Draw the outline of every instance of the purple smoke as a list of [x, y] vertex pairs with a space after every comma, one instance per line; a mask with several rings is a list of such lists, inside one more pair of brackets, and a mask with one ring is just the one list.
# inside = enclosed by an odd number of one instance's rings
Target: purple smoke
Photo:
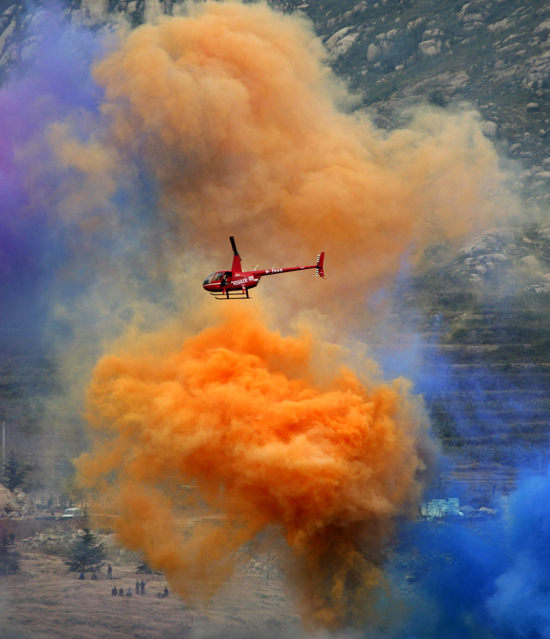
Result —
[[71, 256], [66, 246], [72, 229], [54, 228], [48, 207], [55, 205], [55, 193], [64, 175], [43, 171], [49, 178], [40, 182], [40, 198], [33, 193], [29, 178], [38, 163], [45, 167], [53, 166], [51, 151], [45, 138], [49, 123], [60, 121], [77, 110], [96, 111], [101, 94], [91, 77], [91, 64], [102, 48], [98, 40], [90, 31], [70, 27], [55, 10], [42, 10], [27, 17], [22, 48], [23, 60], [13, 66], [7, 79], [0, 89], [0, 251], [0, 287], [3, 310], [0, 337], [9, 342], [30, 340], [34, 348], [49, 310], [52, 288], [56, 286], [56, 273]]

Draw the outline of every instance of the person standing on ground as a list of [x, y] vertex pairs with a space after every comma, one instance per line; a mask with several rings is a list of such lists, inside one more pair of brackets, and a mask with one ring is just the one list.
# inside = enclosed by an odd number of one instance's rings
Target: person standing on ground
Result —
[[144, 594], [145, 596], [145, 583], [143, 579], [142, 579], [140, 583], [140, 588], [142, 597]]
[[107, 579], [110, 580], [112, 579], [112, 568], [110, 564], [108, 564], [107, 573]]
[[135, 594], [138, 595], [140, 594], [140, 584], [139, 580], [136, 580], [135, 585]]

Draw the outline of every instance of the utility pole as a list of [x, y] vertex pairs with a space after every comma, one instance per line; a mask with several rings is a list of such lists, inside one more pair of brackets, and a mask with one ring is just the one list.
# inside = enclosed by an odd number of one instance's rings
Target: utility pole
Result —
[[53, 434], [52, 445], [52, 478], [54, 481], [55, 477], [55, 446], [56, 438], [57, 434], [55, 433]]

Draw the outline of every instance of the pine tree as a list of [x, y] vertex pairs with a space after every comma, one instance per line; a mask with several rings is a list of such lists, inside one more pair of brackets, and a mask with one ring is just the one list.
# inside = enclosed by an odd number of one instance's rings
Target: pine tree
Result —
[[18, 458], [12, 448], [9, 453], [6, 461], [2, 470], [2, 484], [11, 491], [12, 491], [19, 487], [23, 486], [30, 469], [25, 463]]
[[0, 535], [0, 576], [5, 576], [15, 574], [20, 571], [20, 567], [19, 563], [20, 559], [20, 553], [15, 550], [13, 535], [9, 535], [3, 531]]
[[97, 541], [96, 535], [86, 528], [83, 535], [76, 540], [71, 547], [69, 559], [65, 562], [71, 572], [94, 572], [102, 567], [107, 550], [104, 544]]

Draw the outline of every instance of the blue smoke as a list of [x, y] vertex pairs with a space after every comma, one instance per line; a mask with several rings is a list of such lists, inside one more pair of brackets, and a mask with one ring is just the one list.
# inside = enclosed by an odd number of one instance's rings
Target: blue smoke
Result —
[[[392, 619], [382, 631], [366, 630], [364, 636], [402, 639], [550, 639], [550, 471], [544, 472], [547, 455], [544, 431], [540, 433], [540, 445], [530, 444], [528, 436], [523, 441], [521, 430], [525, 425], [528, 434], [535, 431], [530, 424], [545, 421], [546, 381], [535, 374], [536, 367], [514, 368], [497, 352], [493, 358], [472, 348], [447, 357], [440, 345], [447, 329], [439, 317], [433, 317], [431, 325], [421, 327], [408, 317], [406, 308], [394, 313], [394, 327], [386, 320], [374, 340], [380, 345], [374, 355], [388, 378], [402, 375], [414, 381], [414, 390], [425, 398], [428, 411], [447, 428], [446, 436], [460, 443], [452, 448], [452, 455], [440, 459], [441, 474], [446, 476], [445, 496], [459, 497], [462, 503], [491, 506], [497, 513], [464, 511], [465, 515], [430, 521], [417, 521], [404, 527], [387, 565], [392, 594], [384, 603], [386, 609], [403, 612]], [[508, 473], [508, 486], [494, 478], [494, 495], [486, 485], [458, 482], [452, 475], [456, 462], [474, 459], [490, 471], [501, 469]], [[498, 316], [494, 315], [495, 344], [507, 344], [506, 324], [500, 325]], [[442, 497], [440, 484], [427, 490], [425, 498]], [[404, 282], [400, 298], [411, 295], [410, 283]], [[475, 347], [475, 335], [468, 336]], [[509, 488], [515, 474], [515, 488]], [[431, 336], [423, 340], [421, 333]]]
[[502, 517], [502, 531], [506, 544], [506, 566], [495, 582], [495, 592], [487, 601], [487, 606], [496, 629], [496, 635], [505, 639], [526, 638], [533, 639], [550, 637], [550, 471], [542, 476], [532, 476], [521, 481], [517, 491], [510, 497], [509, 514]]
[[391, 608], [406, 611], [379, 636], [408, 639], [546, 639], [550, 635], [550, 472], [542, 476], [529, 476], [518, 482], [518, 487], [511, 497], [500, 500], [498, 517], [456, 518], [436, 521], [421, 521], [407, 527], [387, 569], [394, 589]]

